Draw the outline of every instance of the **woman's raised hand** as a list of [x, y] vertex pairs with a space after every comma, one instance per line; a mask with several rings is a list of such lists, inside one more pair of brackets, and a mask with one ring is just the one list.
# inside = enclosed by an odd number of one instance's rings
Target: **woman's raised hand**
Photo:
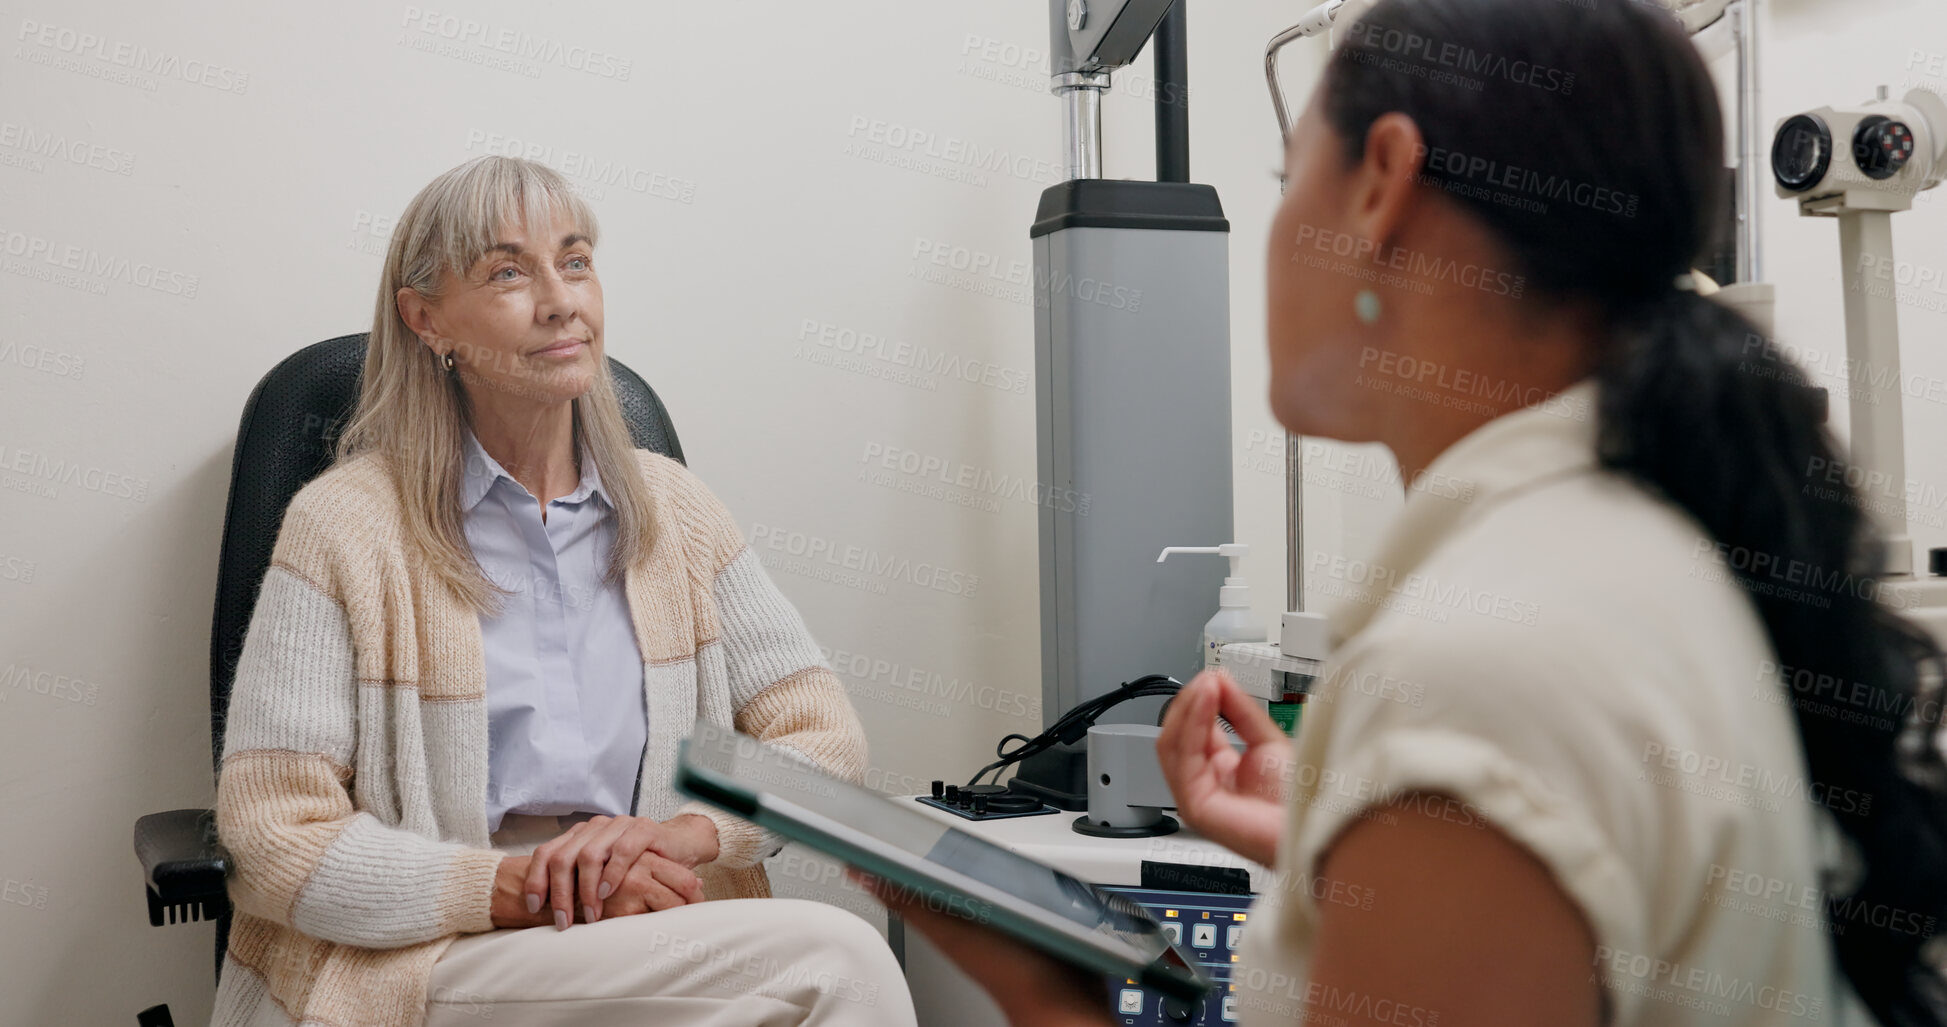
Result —
[[[1292, 740], [1282, 732], [1260, 701], [1251, 698], [1222, 671], [1203, 671], [1172, 700], [1157, 743], [1159, 761], [1183, 820], [1199, 833], [1262, 865], [1273, 866], [1286, 818], [1293, 763]], [[1229, 723], [1247, 747], [1238, 753], [1218, 717]]]
[[670, 900], [701, 901], [701, 891], [690, 868], [716, 858], [718, 850], [714, 820], [690, 813], [664, 822], [632, 816], [598, 816], [574, 825], [561, 835], [535, 848], [529, 859], [524, 888], [528, 910], [536, 913], [544, 904], [552, 907], [557, 928], [564, 929], [576, 919], [577, 907], [584, 921], [593, 922], [601, 918], [608, 899], [624, 887], [649, 853], [657, 858], [648, 864], [648, 878], [634, 882], [648, 889], [643, 894], [651, 910], [681, 903]]

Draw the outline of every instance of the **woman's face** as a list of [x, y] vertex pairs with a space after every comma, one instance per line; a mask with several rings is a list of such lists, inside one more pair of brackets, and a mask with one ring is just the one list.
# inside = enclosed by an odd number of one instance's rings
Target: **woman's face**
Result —
[[[449, 352], [474, 404], [498, 405], [501, 399], [547, 403], [566, 402], [588, 392], [594, 385], [603, 355], [603, 292], [592, 262], [592, 247], [571, 222], [558, 214], [545, 235], [530, 237], [526, 225], [506, 225], [496, 238], [500, 241], [459, 278], [448, 276], [440, 300], [430, 305], [407, 288], [399, 293], [402, 317], [438, 352]], [[409, 308], [423, 308], [424, 330]]]
[[1270, 370], [1270, 401], [1275, 418], [1293, 433], [1363, 441], [1355, 389], [1348, 388], [1358, 374], [1360, 325], [1355, 314], [1355, 295], [1367, 284], [1350, 270], [1361, 264], [1358, 235], [1352, 231], [1348, 197], [1353, 169], [1344, 162], [1342, 141], [1321, 114], [1316, 94], [1286, 140], [1286, 190], [1271, 227], [1267, 258], [1267, 336]]

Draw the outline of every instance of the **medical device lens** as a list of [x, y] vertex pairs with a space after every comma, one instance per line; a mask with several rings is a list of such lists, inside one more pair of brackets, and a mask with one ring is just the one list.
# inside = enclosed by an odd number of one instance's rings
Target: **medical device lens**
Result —
[[1773, 172], [1780, 186], [1789, 191], [1803, 191], [1817, 184], [1825, 175], [1829, 166], [1832, 148], [1830, 132], [1824, 122], [1814, 115], [1800, 114], [1787, 119], [1780, 127], [1775, 138], [1772, 153]]

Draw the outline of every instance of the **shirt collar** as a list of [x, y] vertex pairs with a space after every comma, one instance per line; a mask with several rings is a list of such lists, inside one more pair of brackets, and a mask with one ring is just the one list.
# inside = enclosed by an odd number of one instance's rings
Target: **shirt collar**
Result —
[[[1328, 615], [1334, 647], [1359, 632], [1387, 602], [1388, 591], [1403, 588], [1427, 557], [1461, 527], [1498, 502], [1543, 483], [1596, 468], [1597, 388], [1594, 379], [1585, 379], [1568, 388], [1489, 421], [1450, 445], [1413, 481], [1400, 514], [1384, 534], [1372, 558], [1352, 580], [1333, 583], [1341, 598]], [[1314, 558], [1313, 567], [1331, 567], [1331, 557]]]
[[[460, 492], [462, 513], [470, 513], [498, 482], [504, 480], [521, 494], [532, 495], [485, 450], [469, 427], [463, 426], [464, 474]], [[579, 504], [592, 496], [600, 499], [604, 506], [612, 506], [602, 486], [592, 454], [584, 445], [581, 456], [581, 475], [577, 488], [568, 494], [552, 501], [570, 505]]]

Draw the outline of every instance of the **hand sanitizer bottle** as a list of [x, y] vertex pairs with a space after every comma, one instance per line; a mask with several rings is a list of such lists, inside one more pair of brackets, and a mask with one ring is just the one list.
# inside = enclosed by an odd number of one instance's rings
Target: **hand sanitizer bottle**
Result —
[[1201, 643], [1204, 667], [1208, 670], [1222, 665], [1221, 649], [1225, 645], [1236, 642], [1265, 642], [1269, 635], [1265, 625], [1252, 619], [1249, 607], [1248, 588], [1241, 574], [1241, 560], [1249, 550], [1245, 543], [1229, 543], [1214, 547], [1166, 547], [1158, 557], [1159, 563], [1173, 553], [1201, 553], [1222, 555], [1230, 559], [1230, 572], [1220, 589], [1217, 613], [1204, 626]]

